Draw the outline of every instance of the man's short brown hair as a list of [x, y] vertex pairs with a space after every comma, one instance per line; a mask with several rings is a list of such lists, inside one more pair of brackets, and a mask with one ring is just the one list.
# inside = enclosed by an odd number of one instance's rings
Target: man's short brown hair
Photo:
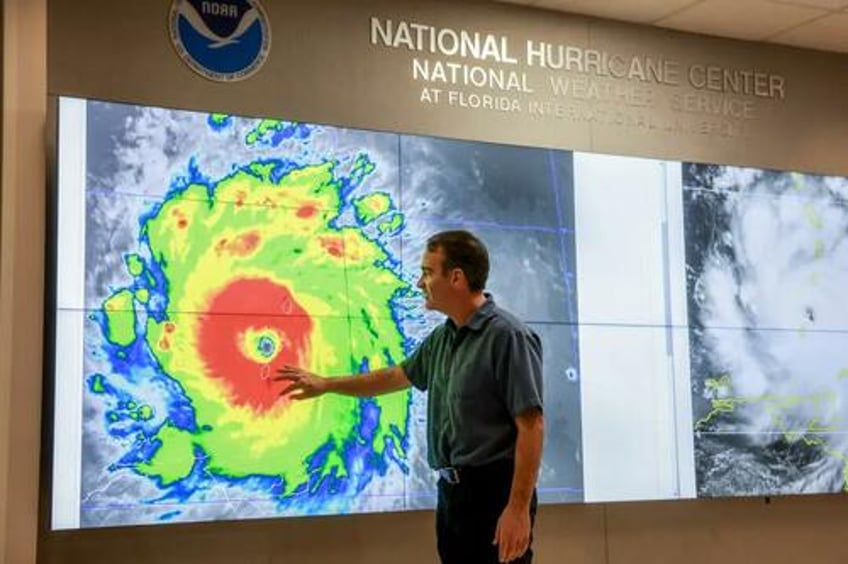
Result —
[[464, 274], [468, 282], [469, 290], [473, 292], [478, 292], [483, 290], [487, 281], [489, 270], [489, 261], [488, 252], [484, 244], [474, 235], [468, 231], [462, 230], [452, 230], [436, 233], [427, 240], [427, 251], [434, 252], [441, 248], [445, 256], [442, 268], [444, 273], [459, 268]]

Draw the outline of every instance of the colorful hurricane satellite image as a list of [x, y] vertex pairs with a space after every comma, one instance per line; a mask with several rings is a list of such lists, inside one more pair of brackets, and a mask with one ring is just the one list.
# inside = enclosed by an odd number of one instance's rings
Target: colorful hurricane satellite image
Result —
[[[580, 501], [582, 497], [573, 242], [570, 154], [268, 120], [86, 101], [85, 288], [84, 373], [80, 526], [93, 526], [412, 509], [434, 506], [433, 477], [425, 462], [423, 395], [408, 391], [364, 399], [330, 395], [311, 401], [291, 401], [273, 377], [276, 367], [291, 363], [333, 377], [398, 364], [442, 318], [425, 311], [415, 285], [423, 243], [431, 232], [450, 228], [473, 228], [489, 245], [495, 260], [524, 259], [491, 280], [496, 299], [536, 326], [546, 343], [546, 388], [550, 421], [570, 421], [550, 431], [540, 481], [543, 501]], [[514, 198], [517, 183], [535, 199]]]

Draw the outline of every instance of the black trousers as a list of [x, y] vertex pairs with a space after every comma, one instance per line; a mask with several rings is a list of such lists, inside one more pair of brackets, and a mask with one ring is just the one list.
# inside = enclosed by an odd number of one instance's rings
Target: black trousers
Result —
[[[459, 483], [452, 484], [443, 479], [438, 481], [438, 499], [436, 521], [438, 551], [443, 564], [498, 564], [498, 546], [493, 544], [497, 523], [508, 501], [513, 477], [513, 461], [503, 461], [484, 466], [459, 469]], [[531, 564], [533, 552], [528, 548], [524, 555], [511, 562], [517, 564]], [[531, 527], [535, 520], [537, 498], [534, 490], [530, 509]]]

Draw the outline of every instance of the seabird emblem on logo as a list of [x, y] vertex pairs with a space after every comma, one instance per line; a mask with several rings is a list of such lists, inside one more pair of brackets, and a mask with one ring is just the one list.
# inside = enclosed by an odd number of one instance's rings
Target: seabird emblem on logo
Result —
[[190, 68], [207, 79], [218, 81], [237, 81], [247, 78], [259, 70], [267, 58], [270, 48], [271, 35], [268, 17], [258, 0], [234, 0], [222, 1], [200, 0], [172, 0], [169, 23], [171, 41], [178, 54]]

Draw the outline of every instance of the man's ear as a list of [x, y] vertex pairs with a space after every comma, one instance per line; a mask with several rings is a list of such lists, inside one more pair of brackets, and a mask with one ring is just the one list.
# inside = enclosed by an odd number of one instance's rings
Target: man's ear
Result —
[[464, 272], [459, 268], [455, 268], [451, 271], [450, 280], [452, 285], [462, 284], [463, 283], [467, 283]]

